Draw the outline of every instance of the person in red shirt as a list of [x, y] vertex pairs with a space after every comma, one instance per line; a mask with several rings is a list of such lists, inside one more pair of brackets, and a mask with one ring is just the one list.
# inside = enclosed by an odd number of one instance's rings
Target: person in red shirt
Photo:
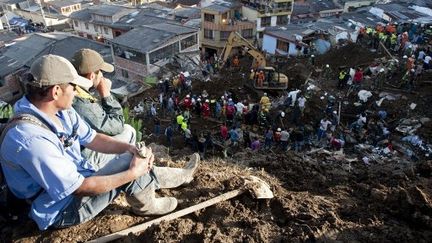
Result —
[[277, 128], [276, 132], [274, 134], [274, 141], [278, 144], [280, 143], [281, 135], [281, 128]]
[[228, 129], [225, 123], [221, 125], [220, 130], [221, 137], [225, 140], [229, 139], [228, 138]]
[[192, 107], [192, 102], [190, 98], [190, 95], [186, 95], [186, 96], [183, 102], [183, 105], [185, 109], [189, 109], [189, 111]]
[[357, 90], [361, 88], [361, 84], [363, 80], [363, 70], [362, 72], [361, 68], [357, 68], [357, 69], [354, 75], [353, 82], [354, 85], [356, 90]]
[[204, 119], [207, 119], [210, 115], [210, 108], [209, 101], [207, 98], [204, 103], [201, 107], [201, 111]]

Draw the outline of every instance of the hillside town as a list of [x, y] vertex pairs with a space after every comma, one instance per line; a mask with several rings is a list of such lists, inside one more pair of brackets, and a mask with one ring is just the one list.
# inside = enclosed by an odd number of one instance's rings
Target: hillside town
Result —
[[0, 169], [0, 242], [106, 242], [110, 241], [143, 242], [283, 242], [300, 241], [383, 242], [429, 242], [432, 237], [432, 110], [429, 106], [432, 100], [432, 2], [427, 0], [196, 0], [149, 1], [62, 0], [0, 0]]

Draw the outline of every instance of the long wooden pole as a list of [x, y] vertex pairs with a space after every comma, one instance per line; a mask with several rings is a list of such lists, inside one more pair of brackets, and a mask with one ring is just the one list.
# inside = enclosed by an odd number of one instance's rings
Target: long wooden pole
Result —
[[137, 233], [143, 231], [154, 224], [158, 224], [163, 221], [167, 221], [172, 220], [202, 209], [213, 205], [220, 202], [228, 200], [244, 193], [247, 190], [240, 189], [230, 191], [221, 195], [198, 204], [181, 210], [164, 216], [141, 224], [132, 227], [92, 240], [87, 242], [94, 243], [107, 242], [115, 240], [120, 238], [126, 236], [131, 233]]

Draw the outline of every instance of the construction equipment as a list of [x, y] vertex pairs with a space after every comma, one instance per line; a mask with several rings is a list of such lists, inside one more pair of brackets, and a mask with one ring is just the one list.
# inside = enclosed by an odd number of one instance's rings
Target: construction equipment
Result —
[[[222, 65], [225, 64], [232, 51], [233, 47], [243, 47], [245, 51], [254, 58], [251, 75], [249, 77], [250, 81], [251, 81], [254, 88], [259, 89], [281, 89], [283, 90], [288, 88], [288, 78], [285, 74], [276, 72], [274, 68], [266, 66], [266, 60], [265, 55], [261, 52], [254, 46], [237, 32], [231, 32], [219, 59], [222, 63]], [[259, 75], [258, 75], [261, 71], [265, 74], [263, 80], [259, 80]]]
[[221, 195], [198, 204], [181, 210], [164, 216], [141, 224], [134, 226], [130, 228], [101, 237], [88, 242], [109, 242], [126, 236], [131, 233], [137, 233], [145, 230], [151, 226], [159, 223], [163, 221], [167, 221], [172, 220], [202, 209], [213, 205], [220, 202], [228, 200], [249, 191], [255, 199], [270, 199], [274, 197], [269, 185], [264, 181], [257, 177], [253, 176], [249, 176], [244, 178], [244, 188], [233, 190], [225, 193]]

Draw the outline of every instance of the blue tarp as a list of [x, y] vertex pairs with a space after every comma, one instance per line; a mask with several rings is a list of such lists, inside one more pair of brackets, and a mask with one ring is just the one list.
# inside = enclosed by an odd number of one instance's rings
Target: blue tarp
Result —
[[11, 26], [15, 26], [24, 27], [28, 25], [28, 21], [25, 19], [17, 17], [15, 17], [9, 20], [9, 23]]
[[319, 39], [318, 39], [314, 41], [316, 51], [320, 54], [323, 54], [330, 50], [331, 46], [331, 43], [325, 40]]

